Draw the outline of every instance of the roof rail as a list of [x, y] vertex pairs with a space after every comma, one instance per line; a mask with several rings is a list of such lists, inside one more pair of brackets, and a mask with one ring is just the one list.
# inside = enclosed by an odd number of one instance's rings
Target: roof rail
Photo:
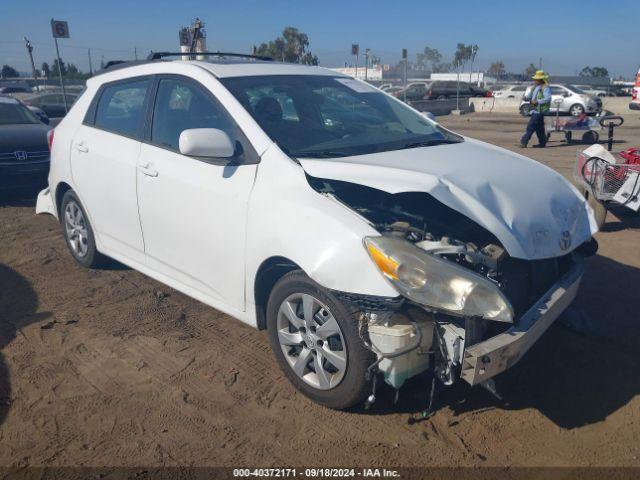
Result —
[[196, 56], [219, 57], [224, 57], [243, 58], [266, 61], [273, 61], [273, 58], [266, 56], [227, 52], [176, 52], [151, 52], [147, 58], [147, 60], [158, 60], [166, 57], [181, 56], [187, 56], [192, 57]]
[[119, 60], [113, 60], [108, 62], [107, 62], [103, 68], [94, 72], [93, 76], [99, 75], [123, 68], [151, 63], [151, 61], [147, 60], [133, 60], [129, 61]]

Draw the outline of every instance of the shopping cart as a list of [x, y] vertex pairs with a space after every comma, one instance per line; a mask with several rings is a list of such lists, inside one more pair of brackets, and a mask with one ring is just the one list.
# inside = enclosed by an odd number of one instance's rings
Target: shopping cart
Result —
[[[555, 132], [559, 132], [564, 134], [566, 142], [571, 143], [575, 136], [581, 135], [581, 141], [585, 144], [593, 144], [598, 142], [600, 137], [600, 131], [606, 128], [608, 132], [608, 139], [610, 146], [613, 141], [613, 130], [624, 123], [623, 117], [617, 116], [605, 116], [607, 115], [589, 116], [585, 113], [575, 117], [560, 117], [558, 108], [555, 116], [545, 116], [545, 127], [547, 134], [547, 140], [551, 139], [551, 134]], [[554, 102], [559, 107], [563, 100], [557, 98]], [[611, 150], [611, 145], [608, 149]]]
[[624, 206], [636, 212], [640, 209], [640, 150], [632, 148], [619, 153], [615, 156], [599, 145], [594, 145], [578, 153], [573, 175], [576, 182], [588, 200], [595, 213], [599, 227], [605, 222], [607, 212], [613, 205]]

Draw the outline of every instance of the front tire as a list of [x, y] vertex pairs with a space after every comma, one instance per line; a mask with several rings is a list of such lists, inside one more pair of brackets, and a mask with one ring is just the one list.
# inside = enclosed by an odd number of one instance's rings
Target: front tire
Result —
[[277, 282], [271, 293], [267, 308], [267, 326], [270, 342], [277, 361], [282, 371], [296, 389], [315, 402], [334, 409], [345, 409], [363, 402], [370, 391], [370, 384], [365, 375], [368, 367], [375, 361], [375, 357], [364, 345], [358, 334], [358, 322], [353, 313], [329, 291], [317, 284], [301, 271], [297, 270], [285, 275]]
[[64, 195], [62, 199], [60, 211], [60, 221], [62, 228], [64, 237], [72, 257], [81, 265], [88, 268], [95, 268], [104, 264], [107, 258], [97, 251], [96, 246], [94, 233], [86, 213], [77, 196], [72, 190], [68, 190]]

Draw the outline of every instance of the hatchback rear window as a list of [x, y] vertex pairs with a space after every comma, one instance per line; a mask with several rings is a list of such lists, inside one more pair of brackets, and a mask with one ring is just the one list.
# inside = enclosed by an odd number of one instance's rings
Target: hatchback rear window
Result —
[[95, 120], [95, 126], [110, 131], [132, 137], [137, 136], [143, 114], [144, 101], [149, 84], [149, 79], [120, 83], [105, 87], [98, 102]]

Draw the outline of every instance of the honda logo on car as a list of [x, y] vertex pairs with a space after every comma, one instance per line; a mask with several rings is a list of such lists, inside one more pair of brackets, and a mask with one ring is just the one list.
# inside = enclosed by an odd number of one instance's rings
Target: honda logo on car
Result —
[[28, 156], [28, 155], [26, 151], [15, 151], [14, 154], [17, 160], [21, 160], [19, 161], [26, 160]]

